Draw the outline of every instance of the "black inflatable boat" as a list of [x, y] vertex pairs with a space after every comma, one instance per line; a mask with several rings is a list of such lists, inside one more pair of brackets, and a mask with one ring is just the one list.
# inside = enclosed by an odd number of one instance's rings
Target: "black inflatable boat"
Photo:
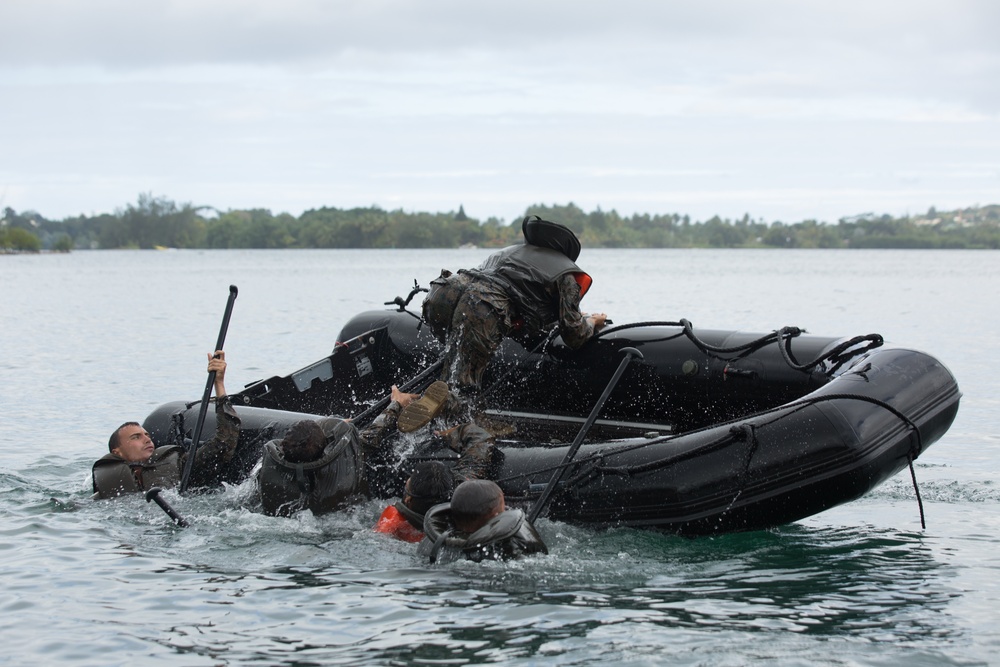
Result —
[[[531, 506], [558, 470], [562, 478], [551, 497], [548, 516], [555, 520], [602, 526], [618, 525], [655, 528], [685, 534], [706, 534], [760, 529], [794, 521], [858, 498], [903, 469], [946, 432], [957, 414], [960, 394], [955, 378], [939, 360], [916, 350], [885, 345], [877, 334], [846, 338], [813, 336], [793, 327], [764, 334], [700, 329], [684, 322], [650, 322], [611, 327], [574, 352], [556, 338], [525, 342], [505, 341], [484, 377], [484, 422], [501, 437], [496, 476], [510, 504]], [[261, 456], [263, 445], [297, 420], [316, 415], [352, 416], [360, 423], [378, 413], [393, 383], [415, 392], [438, 377], [434, 364], [442, 352], [439, 344], [400, 298], [396, 310], [362, 312], [344, 327], [331, 354], [299, 371], [254, 382], [232, 397], [243, 422], [239, 450], [229, 473], [233, 483], [245, 479]], [[198, 403], [175, 402], [159, 407], [143, 423], [156, 442], [184, 441], [197, 419]], [[416, 447], [401, 465], [373, 476], [372, 487], [377, 495], [397, 495], [413, 464], [430, 458], [449, 460], [455, 455], [431, 442]], [[625, 347], [638, 349], [643, 357], [627, 366], [572, 461], [560, 467], [569, 447], [620, 364]], [[211, 413], [203, 433], [214, 430]]]

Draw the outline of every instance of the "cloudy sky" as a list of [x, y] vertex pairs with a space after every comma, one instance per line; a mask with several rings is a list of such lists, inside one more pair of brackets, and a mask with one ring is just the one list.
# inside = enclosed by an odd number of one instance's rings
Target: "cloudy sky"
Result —
[[806, 1], [702, 0], [698, 2], [599, 0], [472, 2], [465, 0], [2, 0], [0, 12], [0, 205], [53, 218], [113, 211], [147, 193], [220, 209], [264, 208], [296, 215], [309, 208], [369, 206], [435, 213], [463, 208], [472, 217], [512, 220], [533, 203], [576, 204], [587, 210], [688, 214], [698, 221], [717, 215], [793, 222], [811, 218], [828, 221], [865, 212], [901, 214], [1000, 202], [1000, 3], [993, 0]]

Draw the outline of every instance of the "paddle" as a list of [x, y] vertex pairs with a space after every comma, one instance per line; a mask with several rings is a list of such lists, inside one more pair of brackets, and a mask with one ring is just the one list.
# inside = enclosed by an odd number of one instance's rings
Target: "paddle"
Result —
[[[208, 376], [203, 396], [201, 402], [199, 414], [193, 436], [191, 447], [188, 452], [178, 491], [182, 494], [185, 493], [188, 485], [207, 412], [209, 400], [215, 379], [215, 371], [210, 371]], [[230, 285], [230, 292], [216, 346], [214, 350], [218, 351], [223, 349], [225, 339], [234, 303], [238, 293], [236, 285]]]
[[[410, 380], [399, 386], [399, 390], [405, 393], [414, 393], [413, 390], [417, 388], [433, 374], [439, 371], [445, 361], [443, 356], [432, 364], [424, 369]], [[388, 406], [391, 401], [391, 394], [389, 394], [352, 419], [350, 420], [356, 427], [361, 428], [365, 426]]]
[[175, 523], [178, 527], [186, 527], [190, 524], [172, 508], [166, 500], [161, 497], [162, 488], [156, 487], [151, 487], [145, 494], [145, 498], [147, 502], [154, 501]]
[[643, 359], [642, 353], [637, 349], [630, 347], [625, 347], [620, 350], [625, 356], [598, 400], [584, 424], [571, 445], [558, 469], [554, 472], [547, 485], [529, 513], [527, 518], [532, 524], [540, 514], [565, 472], [567, 465], [571, 462], [582, 443], [586, 435], [596, 420], [600, 411], [627, 367], [633, 358]]

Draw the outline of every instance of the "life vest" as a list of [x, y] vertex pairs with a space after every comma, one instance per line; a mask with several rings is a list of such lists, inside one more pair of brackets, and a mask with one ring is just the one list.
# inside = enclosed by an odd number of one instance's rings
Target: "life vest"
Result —
[[327, 442], [322, 456], [316, 461], [301, 463], [290, 462], [285, 459], [279, 447], [280, 440], [276, 439], [266, 443], [260, 470], [257, 477], [263, 512], [270, 515], [289, 516], [305, 508], [318, 515], [336, 510], [368, 492], [363, 461], [357, 429], [346, 421], [335, 418], [317, 419], [327, 436]]
[[493, 518], [486, 524], [471, 534], [466, 534], [455, 529], [452, 521], [450, 503], [444, 503], [431, 508], [425, 515], [424, 524], [425, 539], [420, 543], [418, 551], [433, 563], [439, 558], [450, 560], [460, 556], [476, 562], [486, 559], [497, 560], [506, 560], [537, 553], [547, 554], [548, 550], [535, 528], [527, 519], [523, 511], [518, 509], [506, 510]]
[[145, 491], [155, 487], [168, 488], [176, 485], [180, 482], [181, 470], [180, 457], [184, 450], [179, 445], [168, 445], [155, 448], [150, 458], [143, 462], [129, 463], [116, 454], [108, 453], [93, 464], [92, 471], [92, 481], [94, 491], [100, 499], [113, 498], [124, 494]]
[[389, 534], [400, 540], [413, 543], [421, 542], [425, 534], [415, 527], [407, 518], [406, 513], [412, 514], [413, 516], [422, 517], [400, 503], [396, 503], [385, 508], [374, 528], [376, 532]]
[[510, 246], [491, 255], [477, 269], [460, 272], [499, 283], [516, 304], [517, 313], [524, 321], [525, 334], [535, 334], [559, 320], [559, 302], [555, 283], [563, 275], [572, 274], [581, 290], [581, 298], [589, 289], [592, 283], [591, 277], [566, 256], [560, 252], [548, 248], [527, 244]]
[[453, 314], [458, 302], [470, 281], [470, 277], [461, 272], [453, 273], [446, 269], [442, 269], [440, 276], [431, 282], [428, 293], [422, 303], [422, 314], [431, 331], [440, 342], [444, 343], [452, 322]]

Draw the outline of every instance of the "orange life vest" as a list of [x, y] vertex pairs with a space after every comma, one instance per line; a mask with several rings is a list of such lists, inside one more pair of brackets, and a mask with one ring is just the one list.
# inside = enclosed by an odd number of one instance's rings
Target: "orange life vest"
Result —
[[400, 540], [413, 543], [420, 542], [424, 536], [422, 532], [413, 527], [394, 505], [390, 505], [383, 512], [374, 528], [375, 532], [386, 533]]

